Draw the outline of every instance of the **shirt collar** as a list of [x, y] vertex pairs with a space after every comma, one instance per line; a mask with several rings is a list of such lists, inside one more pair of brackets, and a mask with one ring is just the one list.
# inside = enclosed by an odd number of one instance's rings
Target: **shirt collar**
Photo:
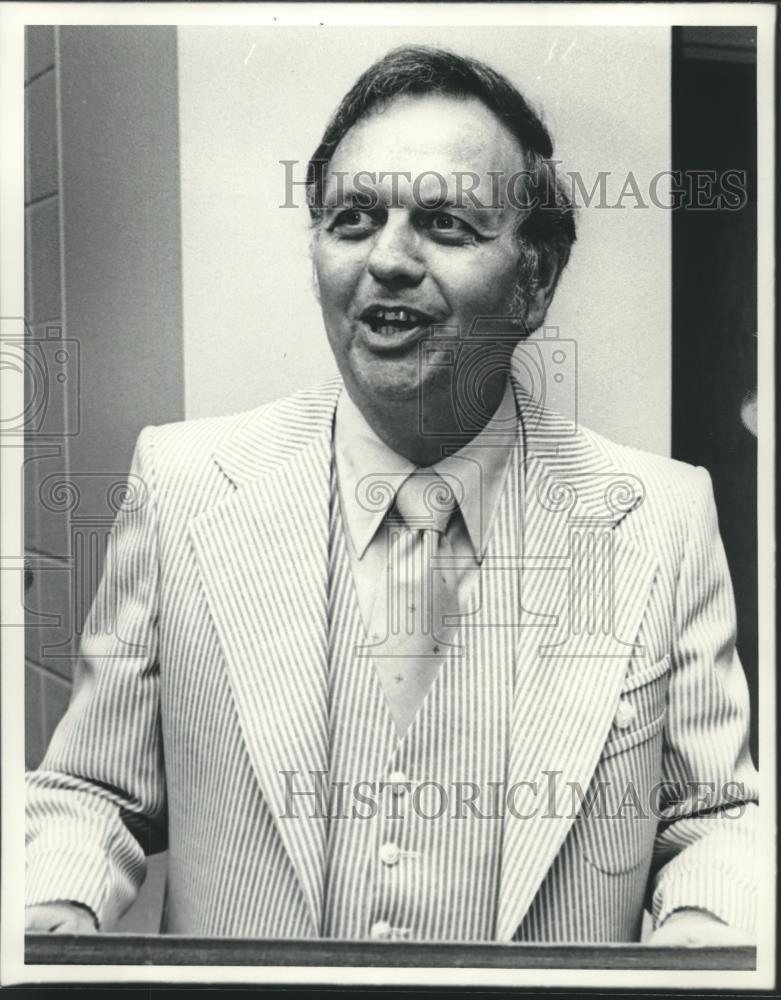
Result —
[[[345, 389], [341, 394], [336, 410], [334, 444], [340, 497], [347, 529], [357, 557], [361, 559], [394, 501], [396, 491], [405, 478], [417, 468], [412, 462], [390, 449], [373, 430]], [[460, 508], [476, 558], [482, 561], [503, 490], [512, 450], [518, 439], [516, 403], [509, 379], [502, 400], [494, 415], [482, 431], [462, 448], [430, 467], [439, 474], [457, 478], [465, 489]], [[393, 485], [393, 489], [381, 489], [370, 495], [373, 502], [366, 502], [371, 481], [379, 478]]]

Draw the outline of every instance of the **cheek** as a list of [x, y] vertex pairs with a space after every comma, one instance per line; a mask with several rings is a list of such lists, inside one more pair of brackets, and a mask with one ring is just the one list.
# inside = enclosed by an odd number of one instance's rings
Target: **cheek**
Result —
[[471, 315], [482, 313], [489, 315], [497, 314], [510, 302], [518, 275], [518, 263], [516, 255], [506, 251], [476, 247], [472, 253], [440, 262], [437, 271], [440, 277], [439, 283], [447, 298], [453, 311]]
[[320, 301], [324, 309], [343, 306], [350, 301], [363, 269], [362, 255], [345, 249], [342, 245], [337, 246], [326, 236], [319, 237], [314, 249], [313, 260]]

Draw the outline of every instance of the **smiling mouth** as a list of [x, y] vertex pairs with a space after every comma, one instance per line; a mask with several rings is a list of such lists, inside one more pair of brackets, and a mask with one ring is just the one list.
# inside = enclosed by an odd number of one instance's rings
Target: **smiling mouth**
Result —
[[433, 318], [426, 314], [404, 307], [379, 307], [375, 306], [366, 310], [361, 314], [361, 318], [371, 330], [375, 334], [392, 337], [405, 334], [411, 331], [430, 327], [433, 322]]

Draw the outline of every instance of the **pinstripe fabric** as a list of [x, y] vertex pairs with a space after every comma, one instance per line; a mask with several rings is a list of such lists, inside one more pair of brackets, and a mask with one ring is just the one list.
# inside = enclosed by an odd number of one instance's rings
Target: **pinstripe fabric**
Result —
[[[329, 771], [329, 513], [332, 419], [341, 384], [335, 381], [245, 414], [144, 430], [132, 468], [147, 488], [118, 515], [105, 574], [77, 664], [73, 698], [39, 770], [29, 775], [27, 902], [61, 898], [80, 900], [108, 927], [133, 899], [144, 872], [144, 853], [168, 845], [170, 859], [164, 929], [178, 933], [301, 936], [322, 934], [326, 907], [328, 830], [315, 814], [288, 820], [285, 772]], [[505, 814], [493, 936], [501, 940], [627, 940], [637, 936], [641, 903], [647, 895], [659, 920], [680, 906], [703, 906], [732, 925], [752, 929], [755, 879], [751, 831], [757, 783], [747, 748], [748, 693], [735, 649], [734, 605], [707, 472], [610, 443], [583, 429], [566, 438], [556, 417], [542, 412], [524, 430], [524, 489], [519, 491], [518, 544], [503, 539], [482, 576], [502, 599], [491, 609], [483, 643], [515, 643], [513, 694], [499, 703], [507, 718], [506, 782], [539, 781], [547, 807], [524, 819], [529, 803], [520, 786], [516, 814]], [[662, 780], [659, 823], [631, 813], [609, 820], [571, 808], [572, 786], [591, 793], [603, 782], [615, 794], [629, 777], [643, 798]], [[481, 928], [438, 925], [437, 905], [426, 903], [420, 934], [478, 933]], [[458, 771], [469, 779], [470, 728], [465, 728]], [[451, 871], [445, 878], [468, 893], [476, 890], [467, 873]], [[506, 621], [508, 580], [521, 590]], [[545, 772], [559, 774], [551, 791]]]
[[[492, 940], [494, 933], [501, 863], [502, 814], [489, 799], [491, 787], [503, 783], [516, 645], [507, 630], [486, 627], [488, 622], [511, 619], [518, 597], [517, 580], [498, 587], [495, 573], [479, 579], [467, 602], [465, 624], [452, 641], [464, 647], [460, 655], [451, 650], [405, 736], [399, 741], [373, 662], [355, 653], [366, 641], [344, 537], [338, 495], [332, 495], [331, 568], [331, 778], [351, 789], [368, 780], [376, 790], [396, 772], [405, 775], [404, 793], [399, 795], [390, 787], [370, 798], [378, 808], [353, 810], [354, 801], [348, 798], [331, 825], [325, 934], [335, 937], [365, 937], [375, 922], [387, 922], [395, 939]], [[517, 550], [519, 466], [515, 456], [484, 561], [489, 566], [499, 552]], [[401, 849], [400, 861], [390, 866], [382, 861], [380, 847], [389, 843]], [[478, 790], [474, 810], [463, 803]]]

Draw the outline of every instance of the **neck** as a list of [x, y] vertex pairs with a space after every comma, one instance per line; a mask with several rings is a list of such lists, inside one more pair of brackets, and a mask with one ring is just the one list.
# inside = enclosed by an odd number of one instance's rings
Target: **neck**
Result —
[[494, 416], [502, 400], [507, 382], [507, 373], [501, 373], [501, 377], [493, 377], [480, 386], [479, 409], [476, 405], [477, 399], [459, 403], [454, 397], [451, 385], [427, 389], [409, 398], [359, 397], [350, 392], [352, 398], [373, 430], [389, 448], [420, 467], [431, 467], [444, 457], [463, 447], [481, 432]]

